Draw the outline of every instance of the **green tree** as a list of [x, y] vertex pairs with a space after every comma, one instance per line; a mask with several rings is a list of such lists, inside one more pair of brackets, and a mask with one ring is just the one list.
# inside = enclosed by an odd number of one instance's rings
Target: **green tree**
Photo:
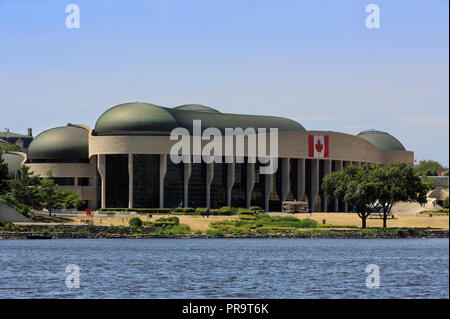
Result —
[[417, 202], [424, 205], [427, 201], [426, 197], [428, 189], [428, 187], [418, 175], [413, 167], [406, 163], [392, 163], [389, 167], [384, 167], [377, 165], [373, 165], [369, 173], [369, 177], [376, 187], [375, 191], [377, 200], [382, 209], [383, 217], [383, 227], [387, 228], [387, 218], [393, 206], [399, 202]]
[[421, 160], [418, 165], [416, 165], [414, 169], [415, 169], [417, 173], [421, 176], [436, 176], [438, 175], [438, 171], [443, 169], [443, 167], [439, 162], [431, 160]]
[[443, 203], [443, 207], [448, 209], [449, 207], [449, 196], [448, 196], [444, 199]]
[[426, 176], [420, 176], [421, 179], [424, 185], [426, 185], [427, 190], [429, 191], [434, 189], [435, 187], [436, 189], [436, 180], [429, 178]]
[[63, 208], [69, 209], [72, 208], [76, 208], [78, 209], [84, 206], [85, 204], [84, 200], [82, 200], [81, 196], [77, 193], [67, 190], [60, 190], [61, 193], [62, 203]]
[[27, 166], [21, 166], [18, 170], [16, 175], [16, 179], [9, 181], [10, 191], [17, 201], [29, 207], [32, 207], [40, 204], [39, 187], [41, 182], [40, 177], [31, 172]]
[[4, 161], [1, 155], [2, 155], [2, 152], [0, 150], [0, 194], [6, 193], [8, 191], [9, 187], [8, 178], [9, 180], [8, 171], [8, 167], [6, 163], [4, 163]]
[[369, 165], [359, 166], [349, 166], [340, 171], [334, 172], [324, 177], [322, 183], [323, 190], [332, 198], [344, 201], [353, 207], [362, 221], [362, 228], [366, 228], [366, 221], [368, 216], [375, 210], [377, 205], [376, 191], [376, 184], [369, 178], [371, 170], [373, 170], [375, 166], [370, 164]]
[[23, 151], [21, 147], [17, 144], [2, 144], [4, 143], [0, 144], [0, 154], [1, 152], [14, 151], [21, 152]]
[[40, 205], [44, 208], [48, 210], [50, 217], [52, 210], [59, 209], [63, 208], [64, 206], [67, 195], [65, 192], [60, 190], [53, 180], [49, 179], [42, 179], [39, 189]]

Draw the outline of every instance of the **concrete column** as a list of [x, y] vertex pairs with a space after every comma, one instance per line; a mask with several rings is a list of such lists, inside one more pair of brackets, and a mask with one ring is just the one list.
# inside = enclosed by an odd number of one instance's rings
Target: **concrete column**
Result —
[[231, 207], [232, 206], [232, 202], [231, 198], [232, 194], [232, 190], [235, 180], [235, 165], [234, 160], [232, 163], [224, 164], [227, 165], [227, 206]]
[[290, 163], [289, 158], [282, 158], [281, 161], [282, 176], [281, 177], [282, 187], [281, 204], [285, 201], [287, 196], [289, 192], [290, 184]]
[[311, 159], [311, 208], [314, 212], [315, 210], [315, 199], [316, 197], [319, 193], [319, 160], [317, 159]]
[[164, 182], [167, 171], [167, 155], [165, 154], [160, 154], [160, 173], [159, 192], [159, 206], [160, 208], [164, 208]]
[[74, 186], [78, 186], [78, 182], [79, 178], [78, 177], [74, 177]]
[[[343, 169], [343, 161], [341, 160], [336, 160], [335, 163], [335, 171], [339, 171]], [[339, 200], [337, 199], [335, 199], [335, 210], [338, 211], [339, 211]]]
[[210, 163], [207, 163], [206, 166], [206, 206], [207, 208], [211, 208], [211, 203], [210, 205], [211, 199], [211, 186], [214, 176], [214, 162]]
[[305, 171], [305, 159], [298, 159], [297, 164], [297, 200], [301, 201], [305, 193], [305, 178], [306, 180]]
[[264, 175], [265, 183], [265, 207], [264, 207], [266, 212], [270, 211], [269, 210], [269, 203], [270, 195], [272, 190], [273, 184], [273, 174], [266, 174]]
[[247, 182], [246, 189], [247, 193], [246, 200], [246, 205], [248, 209], [251, 205], [251, 197], [254, 186], [254, 179], [255, 181], [254, 174], [254, 168], [255, 164], [253, 163], [247, 163], [246, 167], [247, 171]]
[[192, 169], [191, 163], [188, 163], [184, 162], [184, 188], [183, 186], [184, 194], [183, 206], [188, 208], [188, 188], [189, 180], [191, 175]]
[[133, 208], [133, 155], [134, 154], [130, 153], [128, 155], [128, 165], [129, 183], [129, 199], [128, 204], [129, 208]]
[[[330, 160], [324, 160], [324, 177], [327, 175], [331, 174], [332, 166], [332, 161]], [[326, 212], [328, 211], [328, 196], [325, 191], [324, 196], [323, 211]]]
[[101, 200], [100, 207], [102, 208], [106, 208], [106, 157], [103, 153], [98, 155], [97, 165], [97, 169], [99, 173], [101, 180]]

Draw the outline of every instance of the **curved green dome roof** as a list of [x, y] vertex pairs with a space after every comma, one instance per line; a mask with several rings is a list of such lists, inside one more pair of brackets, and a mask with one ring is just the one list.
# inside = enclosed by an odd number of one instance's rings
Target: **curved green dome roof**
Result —
[[405, 147], [394, 137], [386, 132], [375, 130], [367, 130], [359, 133], [357, 136], [366, 140], [372, 143], [378, 148], [382, 150], [399, 150], [406, 151]]
[[1, 156], [4, 161], [4, 163], [6, 163], [8, 167], [8, 174], [12, 176], [14, 175], [21, 166], [24, 159], [21, 155], [13, 153], [3, 153]]
[[54, 159], [71, 161], [72, 160], [89, 159], [88, 150], [88, 131], [82, 128], [73, 126], [66, 126], [64, 127], [58, 127], [47, 130], [39, 134], [31, 143], [28, 150], [28, 159], [33, 160], [47, 160]]
[[175, 107], [172, 109], [179, 110], [195, 111], [200, 112], [215, 113], [219, 113], [221, 112], [213, 108], [198, 104], [185, 104], [187, 105], [183, 105]]
[[298, 123], [292, 120], [284, 118], [271, 116], [265, 116], [245, 115], [221, 113], [214, 109], [198, 105], [187, 105], [174, 108], [168, 108], [146, 103], [128, 103], [113, 107], [104, 112], [97, 121], [92, 135], [146, 135], [169, 134], [174, 128], [181, 127], [186, 128], [192, 133], [193, 120], [201, 120], [202, 129], [210, 127], [217, 128], [224, 133], [225, 128], [254, 128], [255, 130], [259, 128], [278, 128], [279, 131], [300, 131], [305, 132], [304, 127]]
[[126, 103], [111, 108], [104, 112], [97, 121], [95, 125], [95, 133], [105, 133], [113, 135], [117, 134], [120, 135], [139, 132], [143, 134], [150, 134], [153, 132], [169, 132], [178, 126], [177, 122], [167, 109], [156, 105], [145, 103]]

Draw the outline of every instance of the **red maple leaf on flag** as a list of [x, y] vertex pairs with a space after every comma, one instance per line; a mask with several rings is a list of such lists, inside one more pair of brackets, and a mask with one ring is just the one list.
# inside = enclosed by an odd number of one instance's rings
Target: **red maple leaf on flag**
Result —
[[319, 153], [321, 153], [323, 148], [323, 145], [322, 145], [320, 140], [318, 140], [318, 141], [315, 145], [316, 151]]

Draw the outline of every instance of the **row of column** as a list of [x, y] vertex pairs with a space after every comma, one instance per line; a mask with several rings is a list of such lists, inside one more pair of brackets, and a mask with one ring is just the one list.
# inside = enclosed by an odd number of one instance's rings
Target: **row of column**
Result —
[[[319, 159], [311, 159], [311, 198], [309, 199], [313, 212], [316, 208], [315, 201], [320, 192], [320, 178]], [[290, 167], [291, 163], [289, 158], [281, 158], [281, 193], [280, 202], [285, 201], [287, 196], [290, 191]], [[306, 191], [306, 178], [305, 165], [306, 159], [297, 159], [297, 193], [295, 197], [300, 201], [304, 198]], [[97, 167], [101, 180], [101, 207], [106, 208], [106, 154], [98, 155]], [[164, 181], [167, 170], [167, 154], [160, 154], [159, 195], [159, 200], [160, 208], [164, 208]], [[254, 163], [247, 163], [246, 204], [247, 208], [251, 206], [251, 195], [255, 184]], [[231, 196], [233, 187], [235, 180], [235, 163], [226, 163], [227, 167], [227, 185], [226, 190], [227, 206], [231, 207]], [[206, 164], [206, 207], [210, 209], [210, 201], [211, 187], [214, 177], [214, 163]], [[186, 208], [188, 205], [188, 186], [192, 171], [192, 167], [190, 163], [184, 163], [183, 190], [184, 190], [183, 203]], [[133, 153], [128, 154], [129, 197], [128, 207], [133, 209]], [[265, 200], [265, 210], [269, 211], [269, 199], [273, 186], [273, 175], [266, 175], [265, 182], [264, 196]], [[360, 162], [338, 160], [334, 160], [335, 164], [334, 171], [339, 171], [350, 165], [361, 165]], [[324, 167], [323, 176], [329, 175], [332, 171], [332, 160], [324, 160]], [[328, 196], [325, 192], [324, 196], [323, 207], [324, 212], [328, 210]], [[348, 206], [345, 202], [344, 211], [348, 212]], [[335, 209], [339, 204], [338, 200], [335, 200]]]

